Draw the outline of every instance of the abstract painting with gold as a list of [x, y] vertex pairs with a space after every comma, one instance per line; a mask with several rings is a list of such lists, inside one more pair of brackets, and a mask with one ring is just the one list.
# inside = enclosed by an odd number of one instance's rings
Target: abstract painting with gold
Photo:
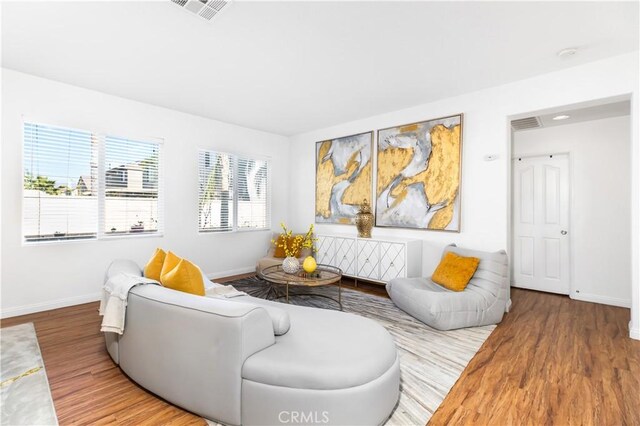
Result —
[[460, 232], [460, 192], [461, 170], [462, 114], [461, 114], [453, 116], [379, 130], [378, 133], [376, 203], [376, 226], [425, 229]]
[[353, 224], [360, 205], [366, 200], [370, 203], [372, 202], [372, 154], [373, 132], [365, 133], [317, 142], [316, 147], [316, 192], [315, 219], [316, 223], [328, 223]]

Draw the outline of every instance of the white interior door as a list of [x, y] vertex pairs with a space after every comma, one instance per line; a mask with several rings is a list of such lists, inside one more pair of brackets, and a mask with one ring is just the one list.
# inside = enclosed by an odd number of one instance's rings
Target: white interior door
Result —
[[569, 163], [568, 154], [517, 158], [513, 159], [513, 237], [513, 264], [512, 285], [518, 287], [563, 294], [570, 294], [569, 217]]

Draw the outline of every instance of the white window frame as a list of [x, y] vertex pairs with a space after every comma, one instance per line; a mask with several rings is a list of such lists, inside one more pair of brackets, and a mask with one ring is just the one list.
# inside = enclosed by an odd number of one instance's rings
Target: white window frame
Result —
[[[21, 171], [20, 181], [21, 189], [20, 209], [21, 215], [20, 233], [22, 246], [39, 246], [63, 244], [79, 244], [100, 241], [107, 241], [119, 239], [140, 238], [160, 238], [164, 236], [165, 219], [164, 200], [165, 196], [164, 175], [164, 139], [156, 137], [148, 137], [132, 136], [128, 139], [157, 143], [159, 148], [158, 153], [158, 231], [151, 233], [133, 233], [114, 235], [109, 235], [104, 232], [105, 202], [105, 188], [100, 183], [105, 177], [105, 166], [104, 162], [105, 154], [105, 136], [122, 137], [122, 133], [84, 129], [80, 126], [60, 124], [50, 120], [38, 120], [23, 116], [21, 126], [21, 149], [20, 153]], [[36, 125], [48, 126], [80, 131], [89, 132], [98, 139], [98, 177], [97, 181], [98, 189], [97, 199], [98, 203], [98, 211], [96, 225], [96, 236], [88, 238], [35, 241], [27, 241], [24, 231], [25, 195], [24, 181], [25, 171], [25, 123]]]
[[[201, 230], [199, 224], [200, 209], [197, 210], [198, 217], [196, 219], [196, 232], [200, 235], [209, 235], [252, 232], [259, 232], [270, 231], [272, 227], [272, 164], [271, 158], [258, 155], [225, 151], [212, 148], [197, 148], [196, 156], [197, 172], [199, 180], [200, 153], [221, 154], [228, 155], [232, 159], [233, 189], [233, 213], [231, 230]], [[238, 159], [240, 158], [265, 161], [267, 165], [267, 196], [266, 209], [267, 219], [264, 228], [242, 228], [238, 227], [238, 167]], [[199, 193], [197, 193], [197, 201], [199, 204]]]

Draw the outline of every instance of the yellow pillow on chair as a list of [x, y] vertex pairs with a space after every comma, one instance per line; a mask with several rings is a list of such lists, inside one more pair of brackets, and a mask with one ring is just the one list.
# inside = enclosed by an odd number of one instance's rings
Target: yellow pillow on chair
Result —
[[[205, 291], [202, 274], [198, 267], [185, 259], [181, 259], [169, 252], [165, 261], [165, 265], [167, 265], [167, 260], [171, 262], [166, 269], [163, 267], [161, 278], [161, 284], [165, 287], [197, 295], [204, 296]], [[169, 267], [177, 260], [173, 268]], [[173, 255], [170, 259], [169, 254]]]
[[163, 265], [165, 260], [166, 254], [161, 248], [157, 248], [153, 255], [149, 261], [146, 265], [144, 269], [144, 276], [151, 279], [155, 280], [160, 281]]
[[464, 290], [475, 273], [481, 259], [473, 257], [465, 257], [459, 256], [451, 252], [447, 252], [432, 275], [432, 281], [448, 289], [459, 292]]

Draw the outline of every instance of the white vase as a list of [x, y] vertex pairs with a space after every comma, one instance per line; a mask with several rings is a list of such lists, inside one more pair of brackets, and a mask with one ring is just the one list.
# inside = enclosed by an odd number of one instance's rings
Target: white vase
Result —
[[300, 267], [300, 264], [298, 259], [290, 256], [285, 258], [282, 263], [282, 267], [284, 271], [285, 272], [289, 274], [294, 274], [298, 272]]

